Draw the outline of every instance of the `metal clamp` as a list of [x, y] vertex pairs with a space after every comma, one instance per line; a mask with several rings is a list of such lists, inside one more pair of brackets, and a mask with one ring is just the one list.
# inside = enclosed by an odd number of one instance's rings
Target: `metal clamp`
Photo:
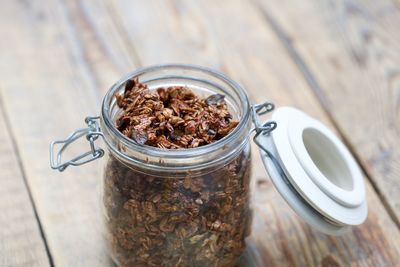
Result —
[[[84, 120], [88, 127], [77, 130], [70, 135], [64, 140], [53, 141], [50, 145], [50, 165], [52, 169], [56, 169], [61, 172], [65, 170], [69, 165], [75, 166], [79, 166], [97, 159], [104, 155], [104, 150], [100, 148], [96, 147], [95, 142], [99, 136], [103, 136], [103, 133], [102, 133], [98, 123], [99, 117], [88, 117]], [[70, 144], [74, 142], [85, 135], [90, 144], [90, 150], [71, 159], [62, 163], [62, 154]], [[54, 157], [55, 153], [55, 147], [58, 143], [62, 145], [61, 149], [57, 153], [57, 158]]]
[[277, 126], [277, 123], [274, 121], [267, 121], [263, 123], [258, 119], [258, 116], [260, 116], [268, 113], [274, 110], [274, 104], [270, 102], [263, 102], [265, 103], [252, 105], [251, 109], [252, 115], [252, 119], [254, 126], [254, 127], [251, 131], [256, 133], [253, 138], [254, 143], [258, 146], [263, 150], [269, 153], [267, 149], [258, 141], [258, 136], [259, 138], [260, 134], [267, 135], [271, 133]]

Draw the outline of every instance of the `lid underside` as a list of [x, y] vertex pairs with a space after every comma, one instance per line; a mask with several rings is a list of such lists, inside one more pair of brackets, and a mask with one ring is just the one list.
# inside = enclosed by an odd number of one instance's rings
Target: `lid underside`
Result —
[[[271, 134], [265, 135], [260, 134], [257, 139], [262, 147], [261, 154], [263, 162], [277, 190], [295, 211], [299, 215], [309, 224], [321, 232], [332, 235], [342, 234], [351, 226], [361, 224], [367, 217], [367, 207], [365, 199], [365, 191], [361, 173], [351, 155], [341, 142], [327, 128], [304, 113], [294, 108], [284, 107], [276, 110], [273, 115], [273, 120], [279, 125]], [[312, 125], [325, 134], [329, 140], [342, 150], [337, 156], [345, 159], [352, 170], [352, 174], [342, 179], [351, 179], [352, 183], [358, 185], [350, 190], [345, 190], [329, 182], [329, 177], [325, 177], [323, 170], [316, 177], [308, 171], [310, 165], [315, 169], [320, 166], [311, 160], [310, 156], [302, 154], [306, 159], [300, 158], [290, 143], [288, 131], [294, 128], [289, 123], [295, 121], [297, 125], [303, 123], [306, 130], [308, 125]], [[324, 160], [331, 164], [336, 164], [336, 161], [329, 162], [332, 153], [339, 153], [329, 149], [318, 143], [320, 139], [314, 139], [315, 145], [324, 152], [318, 155], [325, 156]], [[347, 205], [347, 198], [353, 198], [353, 194], [358, 194], [356, 198], [361, 200], [360, 205]], [[331, 195], [336, 191], [346, 191], [344, 195]], [[294, 138], [303, 145], [303, 138]], [[325, 189], [323, 181], [327, 183]], [[300, 130], [297, 134], [302, 134]]]

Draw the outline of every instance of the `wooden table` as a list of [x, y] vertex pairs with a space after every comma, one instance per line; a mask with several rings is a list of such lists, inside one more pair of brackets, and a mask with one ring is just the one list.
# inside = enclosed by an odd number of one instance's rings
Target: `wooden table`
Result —
[[140, 66], [171, 62], [199, 64], [223, 71], [246, 88], [254, 102], [270, 100], [280, 106], [288, 105], [300, 108], [327, 124], [339, 134], [357, 159], [364, 173], [368, 196], [369, 216], [365, 224], [340, 237], [326, 236], [310, 228], [295, 214], [278, 194], [264, 170], [254, 146], [255, 207], [256, 211], [253, 239], [261, 251], [267, 266], [400, 266], [400, 29], [400, 10], [398, 0], [245, 0], [241, 1], [231, 0], [133, 0], [129, 1], [85, 0], [4, 0], [0, 7], [0, 221], [0, 266], [53, 266], [90, 267], [111, 266], [97, 228], [98, 216], [96, 185], [99, 181], [98, 166], [94, 163], [60, 173], [49, 169], [48, 143], [52, 140], [64, 137], [76, 128], [82, 127], [84, 116], [98, 114], [102, 97], [111, 84], [124, 74]]

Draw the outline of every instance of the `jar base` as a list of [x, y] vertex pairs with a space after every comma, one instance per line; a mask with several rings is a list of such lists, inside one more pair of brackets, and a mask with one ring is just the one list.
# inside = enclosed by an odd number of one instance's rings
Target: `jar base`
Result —
[[261, 267], [265, 266], [262, 261], [262, 259], [260, 255], [256, 245], [251, 240], [247, 239], [246, 242], [246, 248], [239, 260], [237, 267]]
[[[247, 245], [245, 250], [242, 255], [238, 261], [237, 265], [234, 267], [262, 267], [265, 265], [263, 264], [262, 263], [262, 259], [256, 246], [253, 242], [249, 241], [246, 241]], [[112, 265], [114, 267], [120, 267], [120, 265], [118, 265], [114, 259], [111, 259]]]

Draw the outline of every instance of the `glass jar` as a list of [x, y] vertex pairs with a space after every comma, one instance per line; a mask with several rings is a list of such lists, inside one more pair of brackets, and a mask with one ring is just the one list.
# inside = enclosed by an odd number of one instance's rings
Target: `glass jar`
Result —
[[[103, 174], [101, 179], [102, 191], [101, 203], [104, 216], [104, 232], [111, 256], [118, 266], [235, 266], [245, 251], [247, 238], [251, 230], [250, 180], [251, 172], [250, 133], [255, 132], [254, 141], [261, 149], [261, 156], [275, 186], [292, 208], [312, 226], [327, 234], [339, 234], [351, 226], [363, 223], [367, 214], [362, 176], [352, 156], [338, 138], [323, 125], [300, 111], [292, 108], [282, 108], [275, 111], [270, 121], [260, 123], [257, 117], [273, 110], [274, 106], [270, 103], [250, 105], [246, 92], [236, 83], [222, 74], [206, 68], [189, 65], [160, 65], [134, 71], [114, 84], [104, 98], [100, 116], [86, 118], [87, 128], [76, 131], [65, 140], [52, 142], [50, 151], [51, 167], [62, 171], [70, 165], [77, 166], [105, 156]], [[215, 94], [224, 94], [229, 111], [239, 123], [231, 133], [216, 142], [196, 148], [167, 150], [139, 144], [123, 135], [116, 127], [116, 121], [122, 111], [117, 104], [115, 96], [124, 94], [126, 82], [136, 77], [151, 90], [162, 87], [179, 86], [187, 87], [200, 96], [206, 97]], [[90, 144], [90, 150], [66, 162], [62, 162], [62, 154], [68, 145], [81, 137], [86, 137]], [[106, 153], [95, 144], [99, 136], [103, 137], [107, 148]], [[56, 156], [54, 150], [57, 143], [62, 145]]]
[[[245, 249], [245, 239], [250, 233], [251, 216], [250, 203], [250, 178], [251, 164], [249, 136], [250, 122], [250, 104], [244, 91], [234, 82], [212, 71], [190, 67], [163, 66], [140, 70], [131, 74], [113, 86], [104, 99], [102, 111], [101, 124], [108, 149], [103, 178], [103, 201], [106, 229], [106, 238], [113, 259], [120, 266], [234, 266]], [[126, 81], [132, 78], [137, 78], [151, 90], [162, 87], [177, 86], [187, 86], [199, 96], [205, 96], [218, 93], [223, 94], [231, 112], [240, 123], [228, 136], [211, 144], [197, 148], [169, 150], [148, 146], [142, 146], [127, 138], [115, 128], [115, 122], [121, 111], [116, 102], [115, 94], [123, 94]]]

